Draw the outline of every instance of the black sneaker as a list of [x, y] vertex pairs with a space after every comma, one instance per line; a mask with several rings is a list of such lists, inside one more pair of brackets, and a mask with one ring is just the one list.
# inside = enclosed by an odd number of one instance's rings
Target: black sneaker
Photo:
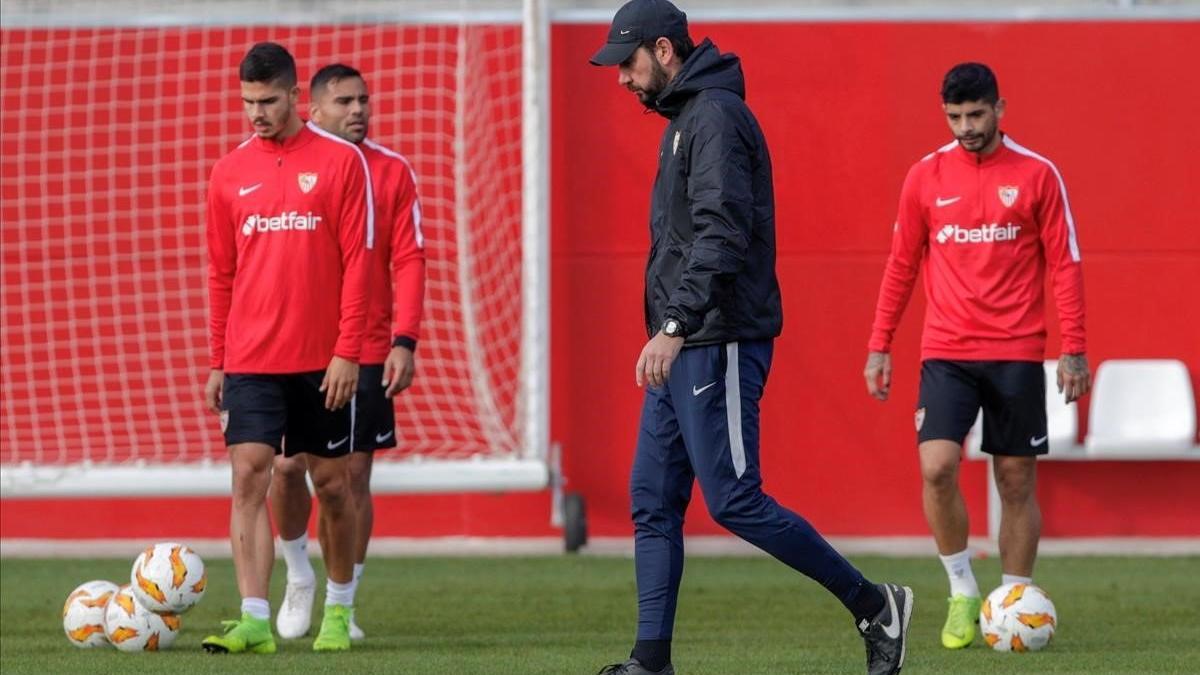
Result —
[[882, 584], [877, 587], [886, 599], [885, 605], [876, 617], [870, 621], [862, 620], [858, 626], [866, 645], [868, 675], [892, 675], [900, 673], [905, 658], [906, 650], [907, 631], [912, 612], [914, 596], [911, 589], [893, 584]]
[[652, 671], [646, 668], [637, 659], [631, 658], [623, 663], [606, 665], [596, 675], [676, 675], [673, 666], [669, 663], [660, 670], [656, 671]]

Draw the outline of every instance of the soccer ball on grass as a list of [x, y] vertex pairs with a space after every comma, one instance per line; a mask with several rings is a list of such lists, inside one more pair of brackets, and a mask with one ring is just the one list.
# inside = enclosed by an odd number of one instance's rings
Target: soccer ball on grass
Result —
[[181, 622], [177, 615], [166, 613], [161, 614], [152, 612], [140, 604], [135, 598], [129, 585], [121, 587], [109, 602], [105, 611], [105, 633], [109, 641], [119, 650], [127, 652], [155, 651], [164, 650], [170, 647], [177, 637]]
[[1028, 652], [1040, 650], [1049, 643], [1055, 632], [1058, 620], [1054, 604], [1042, 589], [1032, 584], [1011, 583], [1000, 586], [990, 593], [981, 605], [980, 622], [981, 634], [988, 645], [998, 651]]
[[153, 612], [179, 614], [185, 612], [200, 601], [204, 594], [207, 582], [205, 567], [201, 557], [184, 544], [169, 542], [156, 544], [144, 550], [135, 560], [130, 573], [130, 586], [133, 594], [143, 606]]
[[117, 593], [118, 587], [115, 583], [101, 580], [93, 580], [80, 585], [68, 596], [63, 608], [63, 628], [67, 638], [75, 647], [88, 648], [107, 645], [104, 628], [104, 619], [105, 609], [112, 596]]

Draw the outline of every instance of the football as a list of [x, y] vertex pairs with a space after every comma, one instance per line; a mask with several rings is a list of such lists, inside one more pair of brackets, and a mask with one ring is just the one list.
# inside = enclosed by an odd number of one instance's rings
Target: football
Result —
[[990, 593], [981, 605], [980, 626], [982, 635], [987, 644], [997, 651], [1023, 652], [1040, 650], [1049, 643], [1055, 632], [1058, 620], [1055, 606], [1044, 590], [1032, 584], [1010, 583], [999, 587]]
[[156, 544], [144, 550], [135, 560], [130, 573], [130, 585], [133, 593], [141, 605], [153, 612], [179, 614], [187, 611], [201, 600], [205, 592], [207, 579], [204, 564], [200, 556], [183, 544], [169, 542]]
[[167, 613], [161, 614], [152, 612], [141, 605], [135, 598], [130, 586], [122, 586], [112, 597], [107, 606], [104, 616], [104, 631], [107, 638], [118, 650], [129, 652], [157, 651], [169, 648], [176, 638], [181, 622], [177, 615]]
[[72, 591], [63, 606], [63, 628], [67, 638], [75, 647], [90, 648], [108, 644], [104, 629], [104, 617], [105, 609], [111, 597], [118, 592], [118, 586], [110, 581], [95, 580], [82, 584]]

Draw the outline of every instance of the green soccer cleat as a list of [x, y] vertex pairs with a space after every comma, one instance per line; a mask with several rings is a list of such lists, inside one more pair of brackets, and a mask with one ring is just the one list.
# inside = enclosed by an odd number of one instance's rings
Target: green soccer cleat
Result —
[[203, 649], [210, 653], [236, 653], [275, 654], [276, 646], [268, 619], [257, 619], [244, 612], [239, 620], [222, 621], [223, 635], [206, 637], [202, 642]]
[[976, 635], [982, 601], [981, 597], [973, 597], [957, 594], [948, 599], [949, 608], [948, 615], [941, 634], [942, 645], [948, 649], [959, 649], [967, 647], [972, 643]]
[[324, 615], [319, 632], [313, 643], [313, 651], [346, 651], [350, 649], [351, 643], [349, 627], [353, 607], [345, 605], [326, 605], [324, 609]]

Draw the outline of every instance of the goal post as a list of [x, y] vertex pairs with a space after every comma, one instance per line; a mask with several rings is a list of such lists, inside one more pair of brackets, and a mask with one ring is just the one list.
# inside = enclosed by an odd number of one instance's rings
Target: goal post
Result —
[[3, 321], [0, 330], [0, 497], [211, 495], [229, 493], [230, 470], [216, 417], [204, 411], [201, 392], [207, 373], [207, 299], [203, 232], [204, 194], [211, 165], [250, 133], [237, 96], [236, 64], [252, 42], [275, 39], [295, 55], [307, 104], [307, 78], [321, 65], [339, 60], [362, 70], [373, 95], [372, 139], [407, 156], [418, 175], [427, 259], [426, 299], [414, 386], [396, 399], [398, 448], [376, 456], [372, 489], [381, 493], [541, 490], [556, 485], [549, 430], [548, 0], [348, 0], [336, 4], [267, 0], [250, 6], [239, 0], [123, 0], [98, 4], [81, 0], [5, 1], [0, 62], [3, 69]]

